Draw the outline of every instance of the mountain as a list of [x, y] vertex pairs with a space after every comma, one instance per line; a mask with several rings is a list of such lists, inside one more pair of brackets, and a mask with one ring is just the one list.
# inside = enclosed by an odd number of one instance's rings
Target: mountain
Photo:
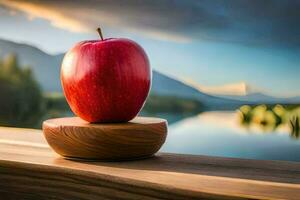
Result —
[[22, 66], [30, 66], [37, 80], [45, 91], [61, 91], [60, 87], [60, 83], [59, 76], [60, 72], [59, 68], [62, 57], [62, 55], [53, 56], [48, 54], [37, 48], [26, 44], [21, 44], [5, 40], [0, 40], [0, 58], [4, 57], [8, 54], [13, 53], [17, 54], [20, 62], [21, 62]]
[[[29, 66], [31, 67], [35, 77], [40, 84], [43, 90], [47, 92], [60, 92], [62, 91], [60, 83], [60, 65], [62, 61], [64, 54], [50, 55], [37, 48], [30, 45], [17, 43], [5, 40], [0, 40], [0, 58], [1, 58], [11, 53], [16, 53], [22, 66]], [[248, 102], [231, 99], [209, 95], [199, 91], [199, 90], [187, 84], [175, 79], [153, 70], [153, 80], [152, 84], [151, 93], [161, 95], [177, 96], [179, 97], [190, 98], [199, 100], [203, 104], [206, 109], [232, 109], [244, 104]]]
[[242, 101], [246, 101], [257, 104], [262, 104], [260, 103], [269, 104], [299, 104], [300, 102], [300, 98], [299, 96], [286, 98], [276, 97], [271, 96], [261, 93], [257, 92], [255, 93], [249, 93], [245, 95], [240, 96], [238, 95], [217, 95], [221, 98], [225, 98], [229, 99]]
[[216, 110], [221, 110], [234, 109], [242, 105], [249, 103], [249, 102], [242, 101], [231, 99], [220, 97], [218, 97], [204, 93], [193, 87], [179, 80], [177, 80], [154, 70], [153, 73], [153, 82], [151, 90], [151, 92], [157, 94], [161, 95], [176, 96], [187, 98], [196, 99], [198, 100], [204, 105], [205, 109], [211, 110], [218, 109]]
[[184, 81], [200, 91], [204, 92], [207, 94], [225, 99], [237, 100], [240, 101], [244, 102], [248, 102], [251, 104], [299, 104], [300, 102], [300, 96], [290, 97], [276, 97], [268, 95], [267, 95], [262, 91], [267, 91], [262, 88], [251, 85], [248, 84], [244, 82], [232, 83], [223, 85], [211, 86], [204, 86], [189, 80]]

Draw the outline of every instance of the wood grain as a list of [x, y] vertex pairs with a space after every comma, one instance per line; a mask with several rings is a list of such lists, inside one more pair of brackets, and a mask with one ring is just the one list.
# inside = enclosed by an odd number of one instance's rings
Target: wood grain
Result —
[[72, 158], [110, 160], [129, 160], [149, 157], [157, 152], [165, 141], [167, 133], [167, 123], [164, 119], [144, 117], [137, 117], [131, 121], [126, 123], [93, 124], [86, 122], [77, 117], [71, 117], [69, 118], [61, 118], [46, 120], [43, 124], [43, 129], [44, 135], [50, 146], [59, 154], [65, 157]]
[[296, 162], [254, 160], [240, 159], [160, 153], [153, 157], [148, 159], [123, 162], [86, 162], [63, 159], [52, 151], [45, 141], [41, 131], [36, 130], [22, 129], [0, 128], [0, 199], [82, 199], [86, 200], [99, 199], [216, 199], [290, 199], [299, 200], [300, 194], [300, 163]]

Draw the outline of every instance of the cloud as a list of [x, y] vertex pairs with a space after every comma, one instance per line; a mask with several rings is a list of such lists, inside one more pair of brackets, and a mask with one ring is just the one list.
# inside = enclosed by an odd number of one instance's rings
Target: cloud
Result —
[[[74, 1], [72, 5], [67, 2], [55, 1], [43, 1], [39, 2], [29, 1], [20, 1], [2, 0], [0, 3], [5, 6], [14, 11], [17, 10], [24, 12], [28, 15], [28, 19], [38, 18], [42, 18], [50, 21], [53, 26], [74, 32], [80, 32], [84, 33], [91, 32], [95, 32], [95, 28], [101, 25], [101, 26], [115, 29], [121, 29], [121, 31], [126, 31], [142, 35], [146, 37], [166, 41], [170, 41], [182, 43], [190, 42], [192, 40], [182, 34], [176, 34], [176, 32], [167, 31], [154, 26], [147, 25], [139, 22], [144, 20], [138, 19], [138, 15], [126, 14], [120, 6], [109, 5], [104, 3], [101, 7], [99, 2], [95, 1], [96, 6], [92, 6], [91, 1], [85, 5], [81, 5], [80, 1]], [[144, 18], [149, 18], [141, 13]], [[135, 18], [137, 19], [130, 19]]]
[[39, 17], [51, 21], [52, 25], [61, 28], [77, 32], [91, 32], [99, 25], [119, 31], [129, 32], [139, 34], [149, 38], [169, 41], [186, 43], [195, 40], [203, 40], [229, 42], [240, 43], [247, 45], [277, 45], [292, 47], [299, 47], [300, 41], [300, 27], [298, 23], [300, 19], [300, 1], [280, 0], [168, 0], [87, 0], [83, 1], [77, 0], [67, 0], [63, 1], [57, 0], [29, 0], [25, 1], [15, 0], [0, 0], [0, 4], [4, 5], [12, 9], [16, 9], [27, 13], [30, 17]]
[[53, 26], [60, 28], [67, 29], [71, 31], [78, 32], [85, 32], [87, 29], [83, 24], [78, 21], [63, 15], [63, 14], [58, 11], [50, 9], [44, 6], [27, 2], [18, 2], [6, 0], [0, 2], [3, 5], [8, 7], [13, 10], [10, 11], [15, 13], [15, 10], [20, 10], [26, 12], [28, 15], [28, 19], [31, 20], [37, 17], [43, 18], [50, 21]]

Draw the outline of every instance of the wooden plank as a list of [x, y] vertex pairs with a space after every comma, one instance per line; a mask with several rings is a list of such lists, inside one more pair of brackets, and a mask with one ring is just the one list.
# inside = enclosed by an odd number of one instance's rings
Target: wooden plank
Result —
[[92, 162], [68, 160], [62, 158], [53, 152], [48, 146], [42, 135], [41, 131], [37, 130], [24, 129], [0, 128], [0, 189], [1, 197], [8, 199], [133, 199], [300, 199], [300, 164], [296, 162], [270, 161], [265, 161], [184, 155], [161, 153], [152, 158], [144, 160], [124, 162]]

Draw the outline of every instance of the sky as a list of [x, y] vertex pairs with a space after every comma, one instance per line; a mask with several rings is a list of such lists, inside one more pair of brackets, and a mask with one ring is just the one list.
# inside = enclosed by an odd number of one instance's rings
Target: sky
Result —
[[88, 0], [84, 1], [76, 0], [45, 0], [41, 1], [37, 0], [20, 1], [16, 0], [0, 0], [0, 38], [34, 45], [51, 54], [65, 52], [76, 43], [83, 40], [95, 39], [99, 37], [95, 30], [100, 25], [105, 37], [124, 37], [132, 39], [141, 44], [149, 56], [152, 68], [189, 83], [206, 91], [234, 90], [243, 92], [243, 88], [248, 84], [254, 91], [261, 91], [276, 96], [293, 96], [300, 95], [300, 25], [300, 1], [262, 0], [126, 0]]

